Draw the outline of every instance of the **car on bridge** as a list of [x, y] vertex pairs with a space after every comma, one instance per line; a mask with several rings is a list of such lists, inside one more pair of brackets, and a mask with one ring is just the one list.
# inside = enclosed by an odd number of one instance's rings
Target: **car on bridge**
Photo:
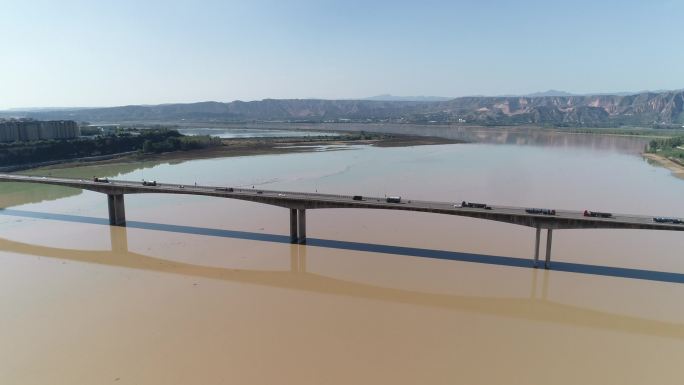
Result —
[[586, 210], [584, 210], [583, 215], [586, 217], [594, 217], [607, 218], [611, 218], [613, 217], [612, 213], [605, 212], [601, 212]]
[[526, 208], [525, 211], [530, 214], [552, 215], [556, 215], [556, 213], [555, 209], [532, 208]]
[[390, 196], [386, 198], [386, 202], [389, 203], [401, 203], [401, 197], [397, 196]]
[[157, 186], [157, 182], [153, 180], [154, 181], [149, 181], [143, 180], [142, 183], [143, 186]]
[[95, 182], [102, 183], [109, 183], [109, 179], [105, 177], [93, 177], [93, 181]]
[[684, 224], [684, 220], [678, 218], [668, 217], [655, 217], [654, 216], [653, 221], [657, 223], [665, 223], [680, 224]]

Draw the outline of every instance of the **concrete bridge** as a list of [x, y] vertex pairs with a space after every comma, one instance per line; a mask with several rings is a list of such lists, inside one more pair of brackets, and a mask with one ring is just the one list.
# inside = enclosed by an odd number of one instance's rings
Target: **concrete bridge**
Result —
[[521, 207], [495, 206], [486, 209], [461, 207], [455, 202], [444, 202], [409, 200], [403, 200], [399, 203], [388, 203], [386, 198], [374, 197], [363, 197], [355, 200], [353, 196], [270, 190], [232, 188], [223, 186], [204, 186], [157, 183], [153, 185], [144, 185], [140, 182], [117, 180], [97, 181], [91, 180], [0, 174], [0, 182], [15, 182], [49, 184], [88, 190], [106, 194], [108, 198], [109, 220], [112, 226], [125, 226], [125, 215], [124, 194], [153, 193], [197, 195], [244, 200], [287, 208], [290, 213], [290, 238], [292, 243], [306, 244], [306, 210], [311, 209], [336, 208], [356, 208], [413, 211], [462, 216], [526, 226], [536, 229], [534, 265], [538, 264], [541, 230], [545, 229], [547, 233], [545, 268], [550, 265], [553, 229], [632, 229], [684, 231], [684, 224], [662, 223], [655, 223], [652, 216], [616, 214], [608, 218], [594, 217], [586, 217], [579, 211], [556, 210], [555, 215], [531, 214]]

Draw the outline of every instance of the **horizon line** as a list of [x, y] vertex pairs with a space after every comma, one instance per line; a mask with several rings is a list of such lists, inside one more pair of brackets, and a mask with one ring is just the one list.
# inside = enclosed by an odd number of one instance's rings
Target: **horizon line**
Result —
[[[440, 101], [446, 101], [464, 98], [493, 98], [516, 97], [561, 97], [584, 96], [628, 96], [637, 95], [645, 93], [663, 93], [684, 91], [684, 88], [675, 88], [671, 89], [645, 90], [634, 92], [630, 91], [618, 92], [573, 93], [561, 90], [551, 89], [544, 91], [525, 94], [473, 95], [453, 96], [421, 95], [406, 95], [380, 94], [368, 97], [346, 98], [331, 98], [315, 97], [293, 98], [278, 98], [268, 97], [260, 99], [252, 99], [248, 100], [238, 99], [234, 99], [229, 101], [209, 100], [172, 102], [115, 104], [111, 105], [77, 106], [44, 106], [22, 107], [8, 107], [0, 108], [0, 112], [6, 113], [19, 112], [35, 112], [39, 110], [75, 110], [108, 108], [127, 107], [150, 107], [168, 105], [209, 103], [215, 103], [228, 104], [236, 102], [250, 103], [251, 102], [260, 102], [270, 100], [314, 100], [337, 101], [358, 101], [381, 102], [385, 101], [396, 102], [438, 102], [441, 100], [413, 100], [410, 98], [439, 99], [445, 99]], [[389, 100], [375, 99], [380, 97], [397, 98], [399, 100]], [[542, 95], [546, 93], [562, 93], [566, 95]]]

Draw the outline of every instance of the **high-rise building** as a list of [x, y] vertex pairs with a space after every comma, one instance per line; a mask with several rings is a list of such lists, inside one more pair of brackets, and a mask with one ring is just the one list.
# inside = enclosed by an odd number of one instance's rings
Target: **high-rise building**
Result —
[[80, 130], [76, 122], [71, 120], [53, 121], [47, 121], [25, 120], [16, 120], [0, 121], [0, 142], [27, 141], [31, 141], [49, 139], [66, 139], [75, 138], [80, 135]]

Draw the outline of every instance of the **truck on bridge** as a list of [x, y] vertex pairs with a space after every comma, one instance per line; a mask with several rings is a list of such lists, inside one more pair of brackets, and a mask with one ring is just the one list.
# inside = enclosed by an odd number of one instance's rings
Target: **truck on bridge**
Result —
[[665, 223], [680, 224], [684, 224], [684, 220], [683, 219], [668, 217], [655, 217], [654, 216], [653, 221], [657, 223]]
[[611, 218], [613, 217], [612, 213], [604, 212], [600, 212], [594, 211], [584, 210], [583, 215], [586, 217], [594, 217], [607, 218]]
[[551, 209], [533, 208], [528, 208], [524, 210], [529, 214], [533, 214], [552, 215], [556, 215], [556, 213], [555, 209]]
[[492, 207], [484, 203], [476, 203], [472, 202], [462, 201], [461, 205], [459, 206], [462, 208], [478, 208], [490, 210], [492, 209]]

